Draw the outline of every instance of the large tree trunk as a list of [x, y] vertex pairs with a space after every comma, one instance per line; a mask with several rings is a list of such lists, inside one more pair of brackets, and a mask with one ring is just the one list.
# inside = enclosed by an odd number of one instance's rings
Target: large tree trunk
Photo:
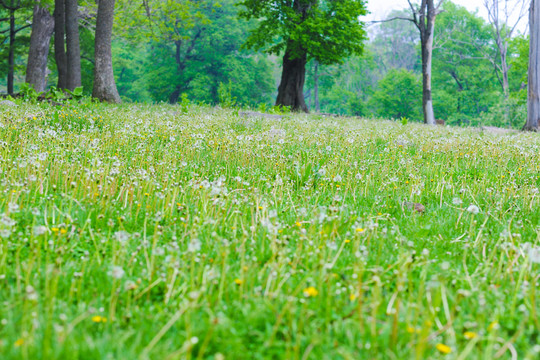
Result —
[[530, 131], [538, 131], [540, 112], [540, 28], [540, 8], [539, 0], [531, 0], [529, 17], [530, 21], [529, 27], [530, 29], [530, 52], [528, 78], [528, 114], [527, 121], [523, 129]]
[[14, 67], [15, 63], [14, 61], [15, 39], [16, 30], [15, 25], [15, 13], [14, 2], [12, 1], [13, 8], [10, 9], [9, 14], [10, 23], [9, 34], [9, 45], [8, 66], [7, 87], [7, 91], [9, 95], [13, 95], [14, 91]]
[[66, 37], [67, 53], [67, 87], [70, 91], [81, 86], [81, 68], [80, 49], [79, 34], [78, 11], [78, 0], [65, 0]]
[[436, 15], [436, 11], [433, 0], [428, 0], [426, 3], [426, 7], [420, 17], [420, 26], [422, 61], [423, 93], [423, 105], [424, 123], [430, 125], [436, 125], [433, 107], [431, 82], [432, 72], [432, 56], [433, 50], [434, 28]]
[[303, 91], [305, 80], [307, 57], [305, 53], [298, 57], [292, 57], [291, 52], [288, 48], [283, 58], [283, 66], [281, 82], [278, 91], [276, 105], [286, 106], [290, 107], [292, 111], [299, 111], [308, 112], [308, 108], [305, 102]]
[[54, 18], [46, 8], [42, 8], [38, 2], [34, 7], [32, 29], [30, 40], [30, 44], [28, 56], [26, 76], [26, 82], [32, 85], [36, 91], [40, 92], [44, 91], [46, 87], [47, 69], [47, 61], [48, 57], [50, 40], [54, 29]]
[[169, 103], [172, 104], [176, 104], [178, 101], [180, 97], [181, 93], [181, 86], [178, 85], [169, 97]]
[[93, 97], [103, 101], [120, 104], [121, 100], [116, 87], [113, 71], [111, 45], [114, 14], [114, 8], [115, 0], [100, 0], [98, 7], [96, 28], [95, 37], [95, 67], [94, 72]]
[[55, 24], [54, 29], [54, 48], [55, 58], [58, 74], [58, 81], [57, 86], [59, 89], [63, 89], [67, 88], [67, 79], [68, 75], [67, 64], [67, 57], [65, 47], [65, 29], [66, 25], [65, 18], [65, 0], [55, 0], [54, 21]]

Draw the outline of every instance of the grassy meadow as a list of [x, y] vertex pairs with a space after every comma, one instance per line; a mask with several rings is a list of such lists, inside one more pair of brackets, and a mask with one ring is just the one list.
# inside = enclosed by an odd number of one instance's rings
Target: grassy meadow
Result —
[[242, 116], [237, 110], [191, 106], [86, 104], [67, 107], [24, 105], [0, 108], [0, 359], [151, 359], [162, 360], [185, 359], [538, 359], [540, 355], [540, 138], [538, 134], [488, 134], [475, 130], [350, 118], [324, 118], [314, 115], [284, 115], [282, 120]]

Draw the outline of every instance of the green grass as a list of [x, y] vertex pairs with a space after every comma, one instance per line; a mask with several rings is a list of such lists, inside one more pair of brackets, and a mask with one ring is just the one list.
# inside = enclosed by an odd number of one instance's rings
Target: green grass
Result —
[[[58, 109], [30, 104], [0, 111], [0, 327], [1, 359], [513, 359], [537, 359], [540, 352], [539, 288], [540, 144], [538, 134], [490, 135], [475, 131], [382, 121], [286, 116], [283, 121], [241, 118], [238, 111], [191, 107], [186, 114], [171, 106], [110, 106], [91, 104]], [[425, 205], [425, 213], [415, 213], [403, 204], [410, 201]]]

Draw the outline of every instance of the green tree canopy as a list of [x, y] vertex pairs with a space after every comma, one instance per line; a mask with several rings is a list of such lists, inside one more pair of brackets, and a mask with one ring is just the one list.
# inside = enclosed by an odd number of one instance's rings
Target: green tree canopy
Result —
[[422, 88], [419, 75], [413, 73], [404, 69], [391, 69], [379, 83], [379, 88], [373, 95], [371, 99], [372, 103], [377, 115], [381, 117], [398, 119], [402, 117], [406, 117], [415, 120], [421, 120], [421, 102]]
[[251, 33], [246, 43], [246, 48], [263, 49], [269, 53], [278, 54], [286, 48], [294, 55], [301, 56], [303, 52], [307, 53], [309, 59], [313, 58], [323, 65], [340, 63], [351, 54], [361, 54], [363, 47], [363, 42], [366, 38], [366, 34], [363, 24], [359, 21], [359, 17], [367, 13], [364, 0], [246, 0], [240, 3], [246, 8], [241, 14], [245, 19], [260, 19], [259, 25]]

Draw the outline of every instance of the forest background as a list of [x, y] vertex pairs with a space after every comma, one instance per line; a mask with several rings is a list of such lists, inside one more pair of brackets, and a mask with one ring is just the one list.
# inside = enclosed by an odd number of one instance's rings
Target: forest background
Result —
[[[235, 105], [265, 110], [273, 105], [279, 82], [281, 61], [279, 57], [249, 50], [242, 47], [257, 22], [241, 19], [237, 0], [208, 0], [188, 2], [148, 0], [144, 2], [155, 11], [150, 17], [138, 1], [117, 0], [113, 36], [113, 62], [116, 84], [123, 102], [172, 102], [191, 101], [197, 103]], [[498, 19], [499, 30], [494, 22], [449, 1], [445, 1], [435, 25], [433, 60], [433, 100], [436, 117], [450, 125], [469, 126], [486, 125], [521, 128], [527, 115], [527, 71], [529, 52], [529, 39], [522, 27], [513, 28], [520, 14]], [[308, 63], [304, 95], [310, 110], [336, 114], [422, 121], [422, 88], [420, 42], [418, 31], [412, 22], [399, 19], [410, 17], [410, 9], [394, 10], [387, 18], [397, 20], [368, 24], [369, 39], [365, 44], [363, 55], [346, 58], [342, 64], [324, 66], [313, 60]], [[92, 90], [95, 17], [97, 7], [94, 1], [79, 1], [82, 86], [88, 95]], [[32, 18], [32, 1], [22, 1], [16, 17], [17, 27], [15, 87], [24, 83], [31, 28], [27, 26]], [[8, 24], [0, 21], [0, 74], [7, 74], [7, 45], [6, 31]], [[48, 86], [55, 86], [58, 77], [53, 50], [50, 46]], [[507, 51], [505, 63], [509, 84], [505, 84], [499, 42], [501, 38]], [[6, 93], [6, 76], [0, 77], [0, 93]], [[6, 18], [6, 10], [0, 6], [0, 19]], [[527, 22], [526, 10], [521, 17], [521, 25]]]

